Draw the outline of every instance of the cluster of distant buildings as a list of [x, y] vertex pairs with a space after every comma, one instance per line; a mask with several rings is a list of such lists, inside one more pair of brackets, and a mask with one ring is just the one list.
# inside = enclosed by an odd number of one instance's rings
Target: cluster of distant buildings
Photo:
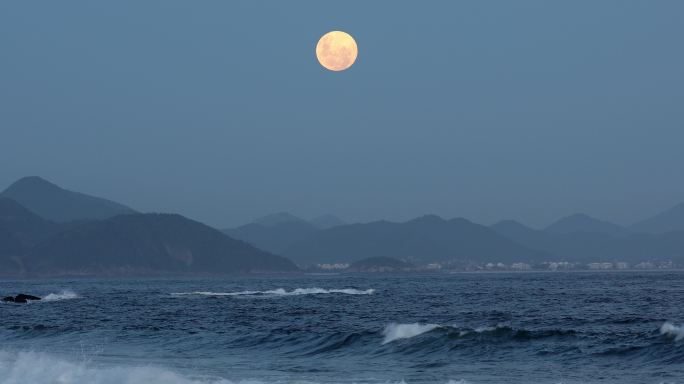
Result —
[[562, 262], [545, 262], [535, 266], [525, 263], [515, 263], [511, 264], [509, 269], [521, 271], [528, 270], [547, 270], [551, 271], [564, 270], [628, 270], [632, 269], [643, 270], [673, 269], [677, 266], [671, 261], [659, 261], [632, 263], [624, 262], [620, 261], [616, 262], [595, 262], [583, 263], [560, 261]]
[[[630, 263], [621, 261], [611, 262], [590, 262], [586, 263], [578, 262], [556, 261], [540, 262], [533, 264], [522, 262], [518, 262], [507, 264], [499, 262], [475, 263], [449, 262], [434, 262], [418, 266], [410, 270], [412, 272], [445, 271], [443, 272], [458, 271], [578, 271], [585, 270], [589, 271], [630, 270], [664, 270], [680, 268], [684, 266], [680, 266], [671, 261], [649, 261], [634, 263]], [[338, 272], [346, 270], [350, 267], [350, 263], [326, 263], [317, 265], [316, 268], [323, 271]], [[384, 268], [378, 267], [366, 272], [393, 272], [392, 268]], [[406, 268], [400, 271], [406, 272]]]
[[631, 263], [621, 261], [611, 262], [590, 262], [586, 263], [578, 262], [556, 261], [549, 261], [536, 264], [531, 264], [522, 262], [518, 262], [507, 265], [503, 263], [486, 263], [466, 266], [465, 270], [497, 270], [520, 271], [547, 271], [580, 270], [589, 270], [593, 271], [600, 270], [661, 270], [674, 269], [680, 267], [671, 261], [654, 261]]
[[[455, 268], [451, 265], [442, 265], [435, 263], [429, 265], [427, 269], [435, 269], [462, 270], [475, 271], [479, 270], [490, 271], [569, 271], [588, 270], [592, 271], [603, 270], [660, 270], [675, 269], [681, 267], [670, 261], [651, 261], [634, 263], [630, 263], [621, 261], [609, 262], [586, 262], [549, 261], [535, 264], [520, 262], [509, 264], [491, 262], [479, 264], [471, 264]], [[441, 266], [436, 268], [434, 264]]]
[[325, 263], [323, 264], [318, 264], [317, 267], [322, 270], [331, 271], [338, 271], [347, 269], [351, 265], [348, 263]]

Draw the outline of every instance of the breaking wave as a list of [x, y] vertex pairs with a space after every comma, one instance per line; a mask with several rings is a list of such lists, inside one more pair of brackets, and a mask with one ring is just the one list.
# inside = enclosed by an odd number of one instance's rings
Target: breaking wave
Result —
[[495, 326], [482, 326], [474, 328], [460, 327], [448, 325], [412, 323], [410, 324], [403, 324], [391, 323], [385, 327], [383, 333], [384, 337], [382, 344], [387, 344], [400, 339], [410, 339], [428, 333], [434, 333], [445, 337], [445, 340], [450, 339], [470, 338], [474, 337], [504, 340], [507, 339], [520, 341], [542, 339], [552, 337], [572, 337], [576, 335], [576, 332], [572, 330], [560, 330], [556, 329], [538, 330], [515, 329], [509, 326], [500, 324]]
[[174, 296], [292, 296], [318, 294], [337, 294], [360, 295], [370, 295], [374, 293], [374, 289], [361, 290], [349, 288], [347, 289], [333, 289], [311, 288], [298, 288], [291, 291], [288, 291], [282, 288], [263, 291], [249, 291], [227, 292], [218, 292], [198, 291], [192, 292], [170, 293]]
[[[27, 301], [30, 303], [53, 302], [58, 301], [76, 299], [81, 297], [74, 292], [70, 290], [64, 290], [57, 293], [50, 293], [39, 300], [31, 300]], [[0, 304], [6, 304], [6, 303], [0, 300]]]
[[55, 301], [68, 300], [80, 298], [80, 296], [74, 292], [70, 290], [64, 290], [58, 293], [51, 293], [43, 297], [41, 301], [52, 302], [50, 301]]
[[440, 325], [434, 324], [421, 324], [417, 323], [407, 324], [400, 324], [392, 323], [387, 326], [383, 332], [384, 338], [382, 344], [386, 344], [396, 340], [412, 338], [440, 327]]
[[678, 326], [673, 324], [668, 321], [661, 326], [660, 330], [660, 334], [674, 339], [675, 341], [679, 341], [684, 339], [684, 326]]

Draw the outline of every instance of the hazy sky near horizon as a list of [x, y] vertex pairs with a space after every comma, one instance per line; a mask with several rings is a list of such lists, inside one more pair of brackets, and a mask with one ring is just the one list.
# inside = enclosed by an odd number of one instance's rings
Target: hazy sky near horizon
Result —
[[[350, 221], [402, 220], [427, 213], [464, 217], [487, 224], [509, 217], [539, 227], [563, 215], [579, 212], [626, 224], [684, 201], [684, 2], [676, 0], [480, 1], [151, 1], [128, 0], [108, 1], [77, 1], [0, 1], [0, 190], [23, 175], [38, 175], [67, 188], [110, 198], [143, 211], [177, 212], [216, 226], [234, 226], [271, 212], [288, 211], [306, 218], [330, 212]], [[329, 30], [344, 30], [356, 37], [360, 55], [352, 69], [338, 74], [324, 70], [314, 58], [317, 38]]]

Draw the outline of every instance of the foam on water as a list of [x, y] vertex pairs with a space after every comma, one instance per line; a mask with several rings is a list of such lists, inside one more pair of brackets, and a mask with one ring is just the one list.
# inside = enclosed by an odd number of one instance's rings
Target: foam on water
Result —
[[41, 301], [46, 301], [46, 302], [66, 300], [75, 299], [79, 298], [80, 296], [74, 292], [70, 290], [64, 290], [58, 293], [51, 293], [43, 297]]
[[666, 322], [661, 326], [660, 331], [661, 335], [664, 335], [672, 338], [676, 341], [680, 341], [680, 340], [684, 339], [684, 326], [677, 326], [669, 322]]
[[412, 338], [433, 330], [442, 326], [435, 324], [422, 324], [418, 323], [406, 324], [391, 323], [383, 330], [384, 339], [382, 344], [386, 344], [396, 340]]
[[[194, 375], [185, 375], [165, 368], [152, 366], [100, 366], [87, 362], [77, 362], [55, 357], [44, 353], [30, 352], [8, 352], [0, 350], [0, 383], [5, 384], [107, 384], [269, 384], [258, 380], [247, 380], [231, 381], [224, 378]], [[450, 380], [445, 384], [470, 384], [464, 380]], [[303, 384], [317, 384], [313, 382], [299, 381]], [[394, 382], [397, 384], [406, 384], [405, 380]], [[384, 382], [384, 384], [391, 384], [391, 382]]]
[[99, 367], [84, 363], [73, 362], [56, 358], [46, 354], [31, 352], [12, 353], [0, 351], [0, 384], [53, 384], [57, 383], [74, 384], [220, 384], [232, 384], [229, 380], [218, 378], [199, 377], [195, 378], [185, 376], [166, 369], [154, 367]]
[[[518, 384], [595, 383], [598, 376], [604, 384], [680, 383], [684, 372], [684, 310], [674, 304], [684, 301], [684, 274], [635, 274], [532, 274], [519, 277], [495, 274], [444, 276], [367, 277], [363, 275], [315, 278], [310, 276], [168, 279], [97, 279], [0, 281], [0, 291], [10, 294], [33, 293], [53, 301], [0, 305], [0, 350], [9, 352], [0, 358], [0, 384], [113, 384], [156, 383], [183, 384], [245, 384], [245, 380], [256, 380], [251, 384], [401, 384], [402, 378], [409, 384], [460, 384], [460, 378], [475, 384]], [[610, 298], [599, 312], [585, 301], [597, 293]], [[658, 285], [673, 291], [672, 296], [654, 295], [646, 288]], [[625, 297], [624, 288], [639, 285]], [[514, 278], [521, 289], [510, 290]], [[465, 295], [461, 293], [481, 291], [482, 295]], [[556, 305], [561, 294], [565, 305]]]
[[291, 291], [288, 291], [282, 288], [263, 291], [249, 291], [227, 292], [217, 292], [201, 291], [189, 292], [173, 293], [170, 295], [179, 296], [191, 296], [195, 295], [204, 296], [291, 296], [317, 294], [337, 294], [360, 295], [369, 295], [375, 293], [374, 289], [361, 290], [348, 288], [349, 289], [333, 289], [311, 288], [298, 288]]
[[496, 326], [481, 326], [471, 330], [472, 329], [465, 329], [460, 331], [459, 334], [461, 337], [474, 333], [480, 334], [485, 333], [497, 331], [497, 330], [507, 328], [503, 325], [498, 325]]
[[435, 324], [422, 324], [418, 323], [404, 324], [391, 323], [384, 329], [383, 334], [385, 337], [382, 344], [386, 344], [395, 340], [412, 338], [435, 329], [440, 328], [450, 331], [458, 331], [458, 335], [461, 337], [473, 334], [481, 334], [493, 332], [503, 329], [511, 329], [501, 324], [494, 326], [481, 326], [473, 329], [461, 328], [454, 326]]
[[[54, 302], [64, 300], [68, 300], [80, 298], [80, 296], [74, 292], [70, 290], [64, 290], [57, 293], [50, 293], [42, 298], [41, 300], [29, 300], [29, 303]], [[7, 304], [6, 302], [0, 301], [0, 304]]]
[[500, 328], [502, 328], [502, 326], [490, 327], [492, 326], [480, 326], [475, 329], [474, 332], [478, 333], [491, 332], [496, 330]]

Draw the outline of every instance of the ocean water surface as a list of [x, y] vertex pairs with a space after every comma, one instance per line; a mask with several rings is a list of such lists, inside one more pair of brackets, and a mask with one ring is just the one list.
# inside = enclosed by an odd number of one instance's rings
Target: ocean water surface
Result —
[[493, 273], [409, 275], [317, 275], [199, 278], [0, 280], [0, 295], [27, 293], [42, 296], [45, 300], [24, 305], [0, 303], [0, 384], [86, 383], [90, 384], [281, 383], [554, 383], [684, 383], [684, 272], [621, 273]]

